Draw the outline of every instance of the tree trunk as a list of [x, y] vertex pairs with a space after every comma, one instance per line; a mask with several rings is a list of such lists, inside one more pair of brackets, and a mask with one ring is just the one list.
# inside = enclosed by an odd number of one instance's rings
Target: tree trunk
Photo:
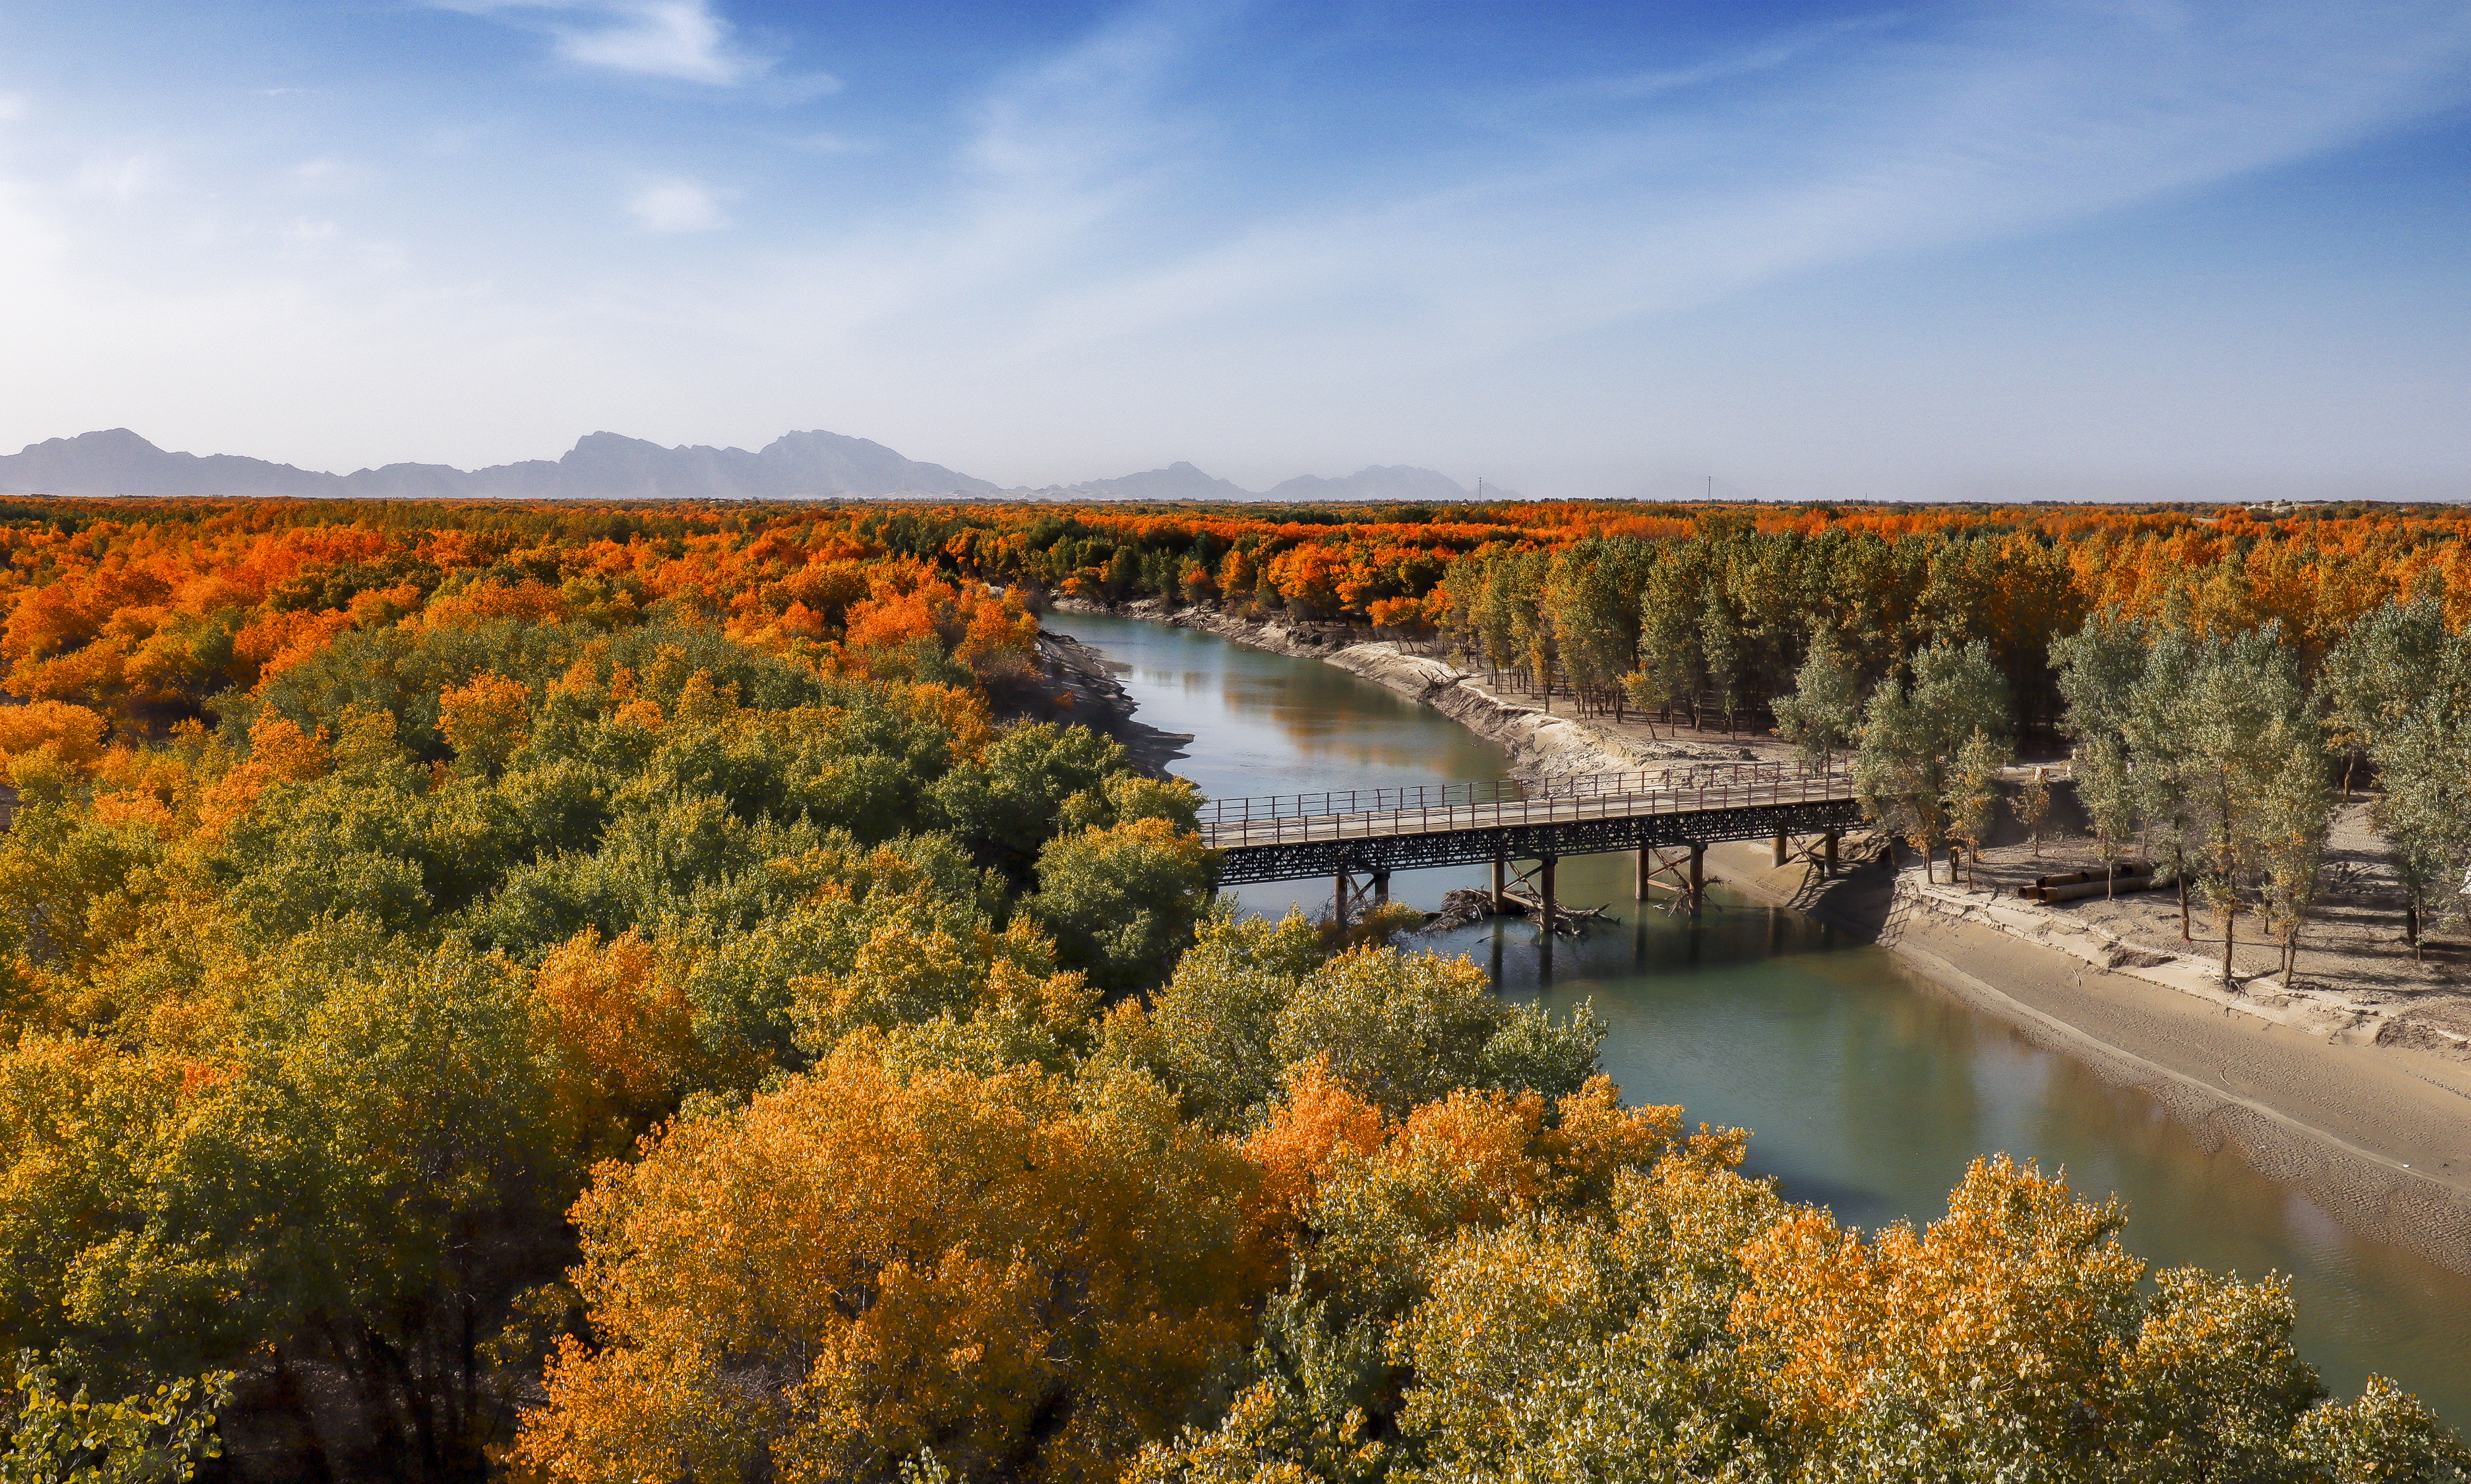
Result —
[[2223, 964], [2223, 981], [2226, 989], [2235, 987], [2233, 953], [2236, 909], [2224, 911], [2223, 921], [2225, 936]]
[[2188, 887], [2182, 863], [2177, 872], [2177, 884], [2179, 909], [2182, 916], [2182, 930], [2183, 941], [2193, 942]]

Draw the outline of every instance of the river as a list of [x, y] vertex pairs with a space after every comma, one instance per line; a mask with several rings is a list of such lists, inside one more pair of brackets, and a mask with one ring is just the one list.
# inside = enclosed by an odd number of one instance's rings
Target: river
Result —
[[[1935, 1219], [1971, 1156], [2002, 1150], [2064, 1173], [2080, 1194], [2124, 1196], [2131, 1212], [2124, 1241], [2153, 1264], [2290, 1275], [2298, 1308], [2296, 1345], [2339, 1395], [2355, 1394], [2371, 1369], [2413, 1390], [2457, 1426], [2471, 1432], [2471, 1281], [2405, 1248], [2362, 1239], [2294, 1189], [2256, 1171], [2234, 1147], [2204, 1148], [2150, 1095], [2106, 1082], [2076, 1058], [2047, 1050], [1921, 981], [1885, 951], [1715, 886], [1700, 920], [1634, 909], [1627, 855], [1565, 860], [1558, 893], [1571, 905], [1610, 903], [1620, 921], [1558, 948], [1547, 977], [1528, 926], [1507, 922], [1472, 926], [1431, 940], [1489, 966], [1504, 994], [1565, 1010], [1588, 1000], [1610, 1027], [1602, 1060], [1632, 1101], [1681, 1102], [1688, 1119], [1753, 1129], [1749, 1171], [1777, 1176], [1790, 1197], [1825, 1203], [1842, 1220], [1863, 1226]], [[1104, 616], [1054, 614], [1046, 622], [1106, 652], [1146, 724], [1196, 738], [1173, 769], [1214, 798], [1497, 777], [1507, 770], [1502, 753], [1433, 711], [1329, 664], [1252, 650], [1194, 631]], [[1249, 911], [1327, 910], [1327, 885], [1293, 881], [1239, 889]], [[1482, 885], [1483, 868], [1399, 873], [1393, 897], [1428, 908], [1450, 887]]]

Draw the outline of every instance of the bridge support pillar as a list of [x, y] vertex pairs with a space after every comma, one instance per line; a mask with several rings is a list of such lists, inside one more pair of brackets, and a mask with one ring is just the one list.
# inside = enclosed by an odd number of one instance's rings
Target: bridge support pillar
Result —
[[1376, 906], [1386, 906], [1389, 901], [1389, 887], [1391, 872], [1385, 870], [1377, 870], [1372, 874], [1373, 901]]
[[1703, 907], [1706, 845], [1694, 842], [1690, 845], [1687, 884], [1690, 909], [1695, 916]]
[[1491, 904], [1493, 914], [1497, 916], [1507, 915], [1507, 861], [1497, 856], [1492, 863]]
[[1645, 901], [1649, 899], [1652, 870], [1652, 851], [1645, 846], [1635, 852], [1635, 900]]
[[1541, 916], [1548, 942], [1552, 931], [1557, 900], [1556, 894], [1555, 876], [1557, 861], [1555, 857], [1541, 857], [1538, 879], [1542, 910]]
[[1832, 878], [1837, 870], [1840, 831], [1830, 830], [1824, 835], [1824, 854], [1823, 878]]
[[1348, 900], [1351, 893], [1351, 879], [1347, 870], [1342, 866], [1335, 874], [1334, 908], [1333, 924], [1343, 930], [1348, 922]]
[[1780, 869], [1787, 863], [1789, 852], [1789, 837], [1783, 833], [1777, 833], [1773, 839], [1773, 865]]

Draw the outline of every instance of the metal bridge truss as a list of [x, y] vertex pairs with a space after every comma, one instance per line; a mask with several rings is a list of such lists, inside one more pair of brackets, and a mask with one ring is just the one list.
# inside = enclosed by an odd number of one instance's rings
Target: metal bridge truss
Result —
[[1230, 885], [1350, 874], [1382, 876], [1401, 870], [1707, 845], [1715, 843], [1851, 830], [1863, 823], [1858, 801], [1845, 796], [1645, 813], [1321, 839], [1294, 839], [1222, 846], [1221, 881]]

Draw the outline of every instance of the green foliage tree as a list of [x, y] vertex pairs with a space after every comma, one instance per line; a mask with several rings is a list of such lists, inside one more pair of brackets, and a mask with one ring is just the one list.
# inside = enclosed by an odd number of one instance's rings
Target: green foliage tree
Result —
[[2290, 738], [2279, 763], [2262, 782], [2251, 825], [2266, 914], [2280, 937], [2280, 975], [2288, 985], [2295, 970], [2298, 939], [2308, 913], [2315, 902], [2334, 810], [2334, 800], [2325, 758], [2313, 737]]
[[1836, 754], [1851, 747], [1857, 739], [1862, 716], [1859, 678], [1834, 637], [1824, 629], [1815, 632], [1793, 692], [1774, 702], [1777, 735], [1794, 744], [1804, 762], [1826, 773]]
[[2137, 820], [2135, 780], [2129, 768], [2127, 742], [2115, 735], [2104, 735], [2093, 738], [2078, 753], [2073, 763], [2080, 800], [2084, 809], [2106, 869], [2106, 896], [2115, 896], [2118, 865], [2125, 844], [2136, 834]]
[[1868, 706], [1853, 767], [1854, 783], [1867, 814], [1923, 852], [1926, 873], [1949, 825], [1944, 804], [1957, 755], [1977, 730], [1993, 749], [2004, 745], [2008, 709], [2006, 682], [1990, 664], [1986, 647], [1978, 642], [1966, 646], [1938, 645], [1916, 654], [1910, 685], [1892, 678], [1874, 691]]
[[2438, 603], [2425, 598], [2411, 602], [2389, 602], [2372, 610], [2349, 629], [2327, 654], [2317, 684], [2329, 749], [2343, 759], [2342, 792], [2348, 797], [2357, 763], [2391, 744], [2397, 730], [2437, 686], [2450, 639]]
[[982, 862], [1001, 870], [1017, 884], [1030, 881], [1041, 846], [1057, 832], [1068, 801], [1129, 772], [1130, 765], [1121, 746], [1084, 728], [1039, 724], [1010, 729], [986, 747], [983, 761], [964, 764], [948, 772], [928, 790], [942, 823], [968, 844]]
[[1750, 644], [1720, 586], [1712, 581], [1705, 587], [1700, 624], [1699, 642], [1704, 669], [1716, 705], [1724, 714], [1727, 735], [1734, 733], [1737, 708], [1744, 696], [1751, 667]]
[[1088, 975], [1092, 984], [1112, 994], [1145, 989], [1164, 983], [1205, 913], [1215, 882], [1216, 863], [1190, 831], [1178, 831], [1169, 820], [1149, 817], [1108, 827], [1087, 826], [1078, 834], [1058, 836], [1041, 850], [1038, 867], [1039, 891], [1021, 902], [1023, 918], [1054, 939], [1060, 962]]
[[1504, 1006], [1493, 997], [1489, 977], [1469, 960], [1429, 953], [1407, 954], [1368, 945], [1342, 954], [1305, 977], [1277, 1016], [1270, 1048], [1283, 1067], [1317, 1061], [1364, 1099], [1397, 1115], [1458, 1087], [1531, 1089], [1555, 1096], [1576, 1091], [1593, 1072], [1604, 1027], [1585, 1005], [1557, 1027], [1537, 1008]]
[[1988, 732], [1980, 726], [1958, 751], [1950, 769], [1943, 802], [1954, 836], [1965, 843], [1967, 888], [1974, 883], [1974, 862], [1992, 825], [1996, 801], [1996, 785], [2009, 755], [2005, 750], [1992, 742]]
[[2448, 695], [2430, 695], [2380, 737], [2374, 754], [2383, 786], [2371, 809], [2372, 820], [2392, 846], [2392, 859], [2405, 894], [2406, 934], [2417, 958], [2428, 924], [2450, 907], [2459, 912], [2461, 897], [2447, 901], [2471, 863], [2471, 723]]
[[[2233, 981], [2237, 918], [2252, 881], [2264, 868], [2272, 823], [2266, 803], [2295, 745], [2310, 745], [2319, 733], [2305, 709], [2291, 656], [2271, 625], [2265, 630], [2194, 646], [2184, 682], [2168, 700], [2156, 700], [2158, 726], [2170, 731], [2177, 776], [2174, 790], [2201, 862], [2201, 887], [2224, 927], [2223, 974], [2226, 985]], [[2319, 818], [2312, 825], [2294, 821], [2288, 825], [2322, 839], [2327, 801], [2318, 799]]]
[[2139, 830], [2149, 859], [2167, 862], [2177, 891], [2183, 940], [2193, 940], [2189, 917], [2190, 891], [2204, 846], [2188, 785], [2194, 768], [2184, 729], [2187, 696], [2202, 661], [2200, 644], [2178, 620], [2157, 626], [2150, 636], [2146, 664], [2130, 696], [2124, 732]]

